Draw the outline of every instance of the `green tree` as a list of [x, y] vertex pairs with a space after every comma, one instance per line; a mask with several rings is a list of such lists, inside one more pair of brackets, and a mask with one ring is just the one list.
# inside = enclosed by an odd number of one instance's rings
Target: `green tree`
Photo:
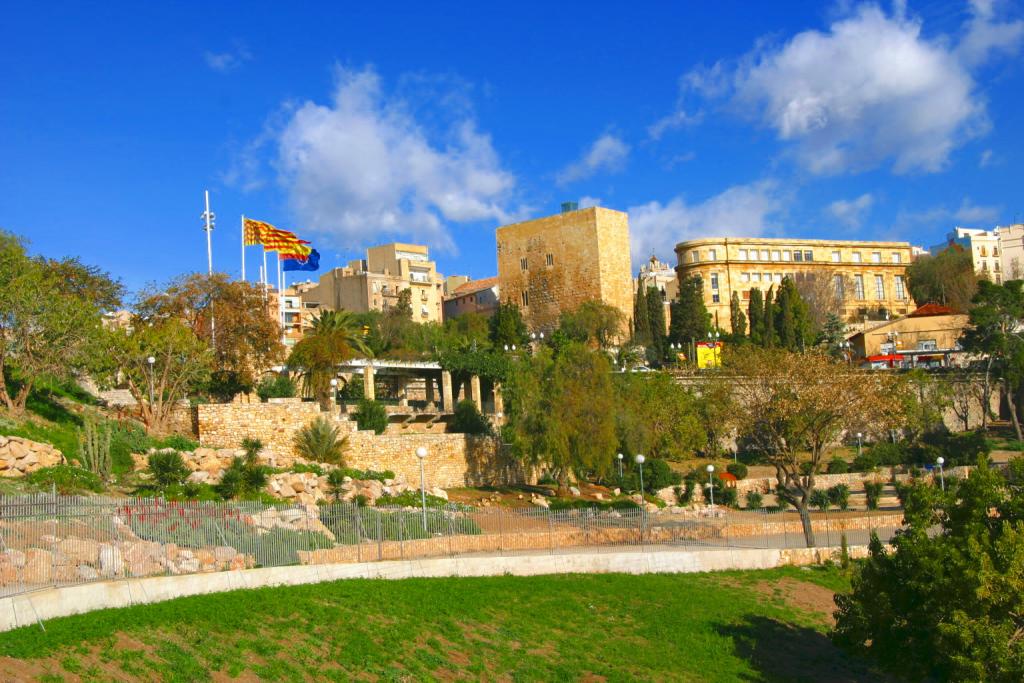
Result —
[[649, 286], [646, 298], [650, 328], [651, 347], [655, 358], [659, 363], [665, 358], [667, 345], [664, 305], [664, 298], [659, 289]]
[[495, 349], [501, 349], [506, 345], [510, 347], [514, 344], [520, 348], [528, 343], [528, 331], [518, 306], [511, 302], [506, 302], [499, 305], [489, 322], [489, 336], [491, 344]]
[[855, 653], [869, 656], [909, 680], [1024, 681], [1024, 674], [1024, 566], [1024, 460], [1015, 459], [1005, 474], [989, 468], [984, 460], [952, 491], [943, 492], [932, 485], [916, 484], [903, 491], [905, 528], [892, 539], [889, 552], [876, 537], [872, 538], [869, 558], [855, 570], [850, 594], [837, 596], [836, 624], [831, 638], [839, 645]]
[[633, 334], [633, 340], [636, 345], [647, 346], [650, 342], [651, 326], [647, 301], [647, 287], [641, 280], [638, 285], [634, 303]]
[[762, 346], [764, 341], [764, 320], [765, 314], [763, 297], [759, 288], [752, 288], [750, 291], [750, 297], [748, 307], [748, 315], [750, 327], [750, 339], [753, 344], [757, 346]]
[[456, 405], [450, 429], [455, 432], [476, 435], [483, 435], [490, 434], [492, 430], [488, 418], [483, 415], [472, 400], [463, 400]]
[[325, 311], [313, 318], [311, 330], [294, 346], [288, 360], [289, 368], [298, 372], [302, 380], [304, 393], [317, 399], [325, 410], [329, 408], [331, 395], [330, 380], [336, 377], [338, 364], [358, 354], [366, 354], [368, 350], [365, 345], [362, 329], [355, 317], [349, 311], [340, 310], [336, 311]]
[[704, 449], [707, 456], [713, 458], [721, 457], [724, 449], [723, 443], [733, 430], [737, 422], [737, 410], [732, 383], [719, 373], [702, 374], [695, 399], [696, 415], [706, 436]]
[[846, 326], [836, 313], [828, 313], [824, 323], [817, 337], [817, 344], [821, 346], [834, 356], [838, 357], [842, 356], [840, 345], [844, 340]]
[[738, 291], [733, 291], [730, 300], [730, 322], [732, 333], [732, 339], [737, 342], [741, 341], [746, 336], [747, 326], [747, 317], [743, 312]]
[[213, 364], [213, 352], [184, 322], [177, 318], [169, 318], [145, 320], [135, 317], [129, 326], [106, 330], [105, 339], [106, 353], [104, 357], [107, 363], [100, 378], [111, 384], [124, 384], [139, 405], [142, 420], [148, 432], [160, 434], [167, 431], [170, 417], [180, 402], [205, 387]]
[[790, 277], [784, 277], [776, 297], [776, 311], [777, 321], [775, 326], [779, 339], [779, 345], [783, 348], [793, 351], [803, 350], [812, 338], [812, 323], [809, 316], [808, 308], [794, 282]]
[[667, 373], [653, 372], [649, 373], [625, 373], [616, 377], [615, 388], [615, 416], [620, 449], [627, 453], [643, 453], [653, 458], [668, 460], [682, 460], [690, 456], [706, 442], [706, 435], [699, 420], [694, 398]]
[[778, 308], [774, 300], [774, 288], [770, 286], [765, 295], [762, 340], [762, 346], [766, 348], [770, 348], [778, 346], [778, 337], [776, 328], [776, 324]]
[[503, 435], [515, 454], [532, 465], [547, 467], [558, 480], [562, 491], [566, 490], [571, 479], [591, 475], [603, 476], [609, 473], [617, 442], [614, 415], [614, 394], [611, 379], [611, 368], [607, 355], [577, 343], [568, 343], [555, 356], [547, 347], [513, 365], [505, 390], [508, 422], [503, 430]]
[[120, 285], [100, 271], [82, 265], [75, 260], [55, 261], [28, 256], [22, 240], [0, 230], [0, 402], [15, 415], [23, 414], [32, 389], [42, 378], [73, 379], [77, 371], [95, 369], [94, 362], [104, 356], [101, 306], [116, 302], [121, 290]]
[[575, 310], [563, 313], [560, 317], [559, 328], [569, 339], [594, 346], [601, 349], [608, 349], [617, 342], [626, 324], [624, 316], [619, 309], [599, 301], [592, 300], [581, 303]]
[[358, 404], [354, 415], [357, 425], [360, 430], [372, 430], [377, 434], [382, 434], [386, 429], [389, 422], [389, 419], [384, 405], [376, 401], [368, 399], [361, 399]]
[[[953, 245], [934, 256], [926, 255], [919, 256], [907, 269], [908, 288], [913, 299], [920, 305], [932, 302], [947, 306], [958, 312], [965, 312], [969, 309], [971, 301], [978, 289], [979, 279], [975, 271], [971, 252], [958, 245]], [[1014, 279], [1023, 274], [1009, 274]]]
[[1021, 324], [1024, 317], [1024, 280], [1011, 280], [1000, 286], [981, 279], [969, 316], [969, 323], [964, 332], [961, 342], [963, 349], [985, 355], [985, 388], [984, 405], [988, 407], [988, 399], [991, 395], [991, 381], [996, 380], [1003, 384], [1017, 438], [1023, 439], [1016, 398], [1024, 375], [1024, 329]]
[[695, 275], [680, 283], [679, 297], [670, 305], [670, 318], [669, 341], [677, 343], [684, 343], [688, 345], [692, 342], [705, 339], [710, 328], [711, 317], [706, 308], [703, 292], [703, 279]]

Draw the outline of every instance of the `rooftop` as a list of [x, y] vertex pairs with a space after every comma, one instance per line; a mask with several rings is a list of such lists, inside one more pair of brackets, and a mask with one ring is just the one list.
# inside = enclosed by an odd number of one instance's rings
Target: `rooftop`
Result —
[[488, 289], [497, 286], [499, 282], [498, 277], [490, 277], [477, 280], [472, 280], [461, 285], [454, 289], [450, 296], [455, 297], [463, 296]]

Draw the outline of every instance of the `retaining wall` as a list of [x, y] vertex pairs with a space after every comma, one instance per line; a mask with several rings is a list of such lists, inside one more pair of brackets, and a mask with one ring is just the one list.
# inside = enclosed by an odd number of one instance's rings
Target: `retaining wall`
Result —
[[[104, 582], [46, 590], [0, 599], [0, 631], [35, 625], [40, 621], [97, 610], [160, 602], [180, 597], [268, 586], [296, 585], [355, 578], [395, 579], [424, 577], [516, 575], [521, 576], [568, 573], [686, 573], [711, 571], [767, 569], [781, 566], [817, 564], [838, 557], [839, 548], [810, 548], [806, 549], [734, 549], [689, 551], [673, 550], [449, 558], [345, 564], [286, 566], [181, 576], [167, 576]], [[847, 550], [852, 558], [867, 556], [867, 546], [852, 546]]]

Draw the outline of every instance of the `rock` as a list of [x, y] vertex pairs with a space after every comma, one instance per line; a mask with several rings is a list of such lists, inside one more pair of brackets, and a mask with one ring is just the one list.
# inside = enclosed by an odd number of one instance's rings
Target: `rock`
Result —
[[221, 563], [230, 563], [238, 553], [233, 547], [227, 546], [219, 546], [214, 549], [214, 557], [216, 562]]
[[579, 488], [575, 486], [570, 486], [569, 488], [571, 495], [575, 497], [579, 497], [581, 494], [581, 492]]
[[119, 576], [122, 572], [124, 567], [124, 561], [121, 552], [117, 547], [107, 544], [101, 544], [99, 550], [99, 571], [102, 576], [107, 577]]
[[613, 493], [614, 496], [618, 496], [621, 495], [621, 489], [619, 488], [614, 488], [612, 493]]
[[438, 487], [434, 487], [429, 493], [434, 496], [441, 498], [447, 501], [449, 498], [447, 491]]
[[85, 581], [91, 581], [99, 578], [99, 574], [94, 567], [86, 564], [82, 564], [77, 567], [77, 573], [79, 578]]
[[65, 555], [75, 562], [92, 565], [96, 565], [99, 557], [100, 543], [89, 539], [73, 538], [68, 538], [57, 543], [56, 547], [59, 552]]
[[603, 494], [599, 492], [595, 492], [593, 495], [596, 500], [604, 500], [604, 496]]
[[211, 475], [209, 471], [202, 470], [198, 470], [191, 473], [186, 480], [187, 482], [196, 484], [207, 483], [211, 480]]
[[22, 572], [22, 580], [27, 584], [32, 584], [49, 583], [52, 577], [53, 561], [53, 555], [48, 551], [37, 548], [31, 548], [25, 551], [25, 562]]

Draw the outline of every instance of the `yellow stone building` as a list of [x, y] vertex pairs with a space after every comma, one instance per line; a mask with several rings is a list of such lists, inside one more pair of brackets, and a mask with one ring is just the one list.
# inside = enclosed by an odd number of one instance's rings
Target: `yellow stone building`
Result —
[[584, 301], [597, 300], [619, 309], [627, 322], [632, 319], [633, 291], [628, 220], [626, 213], [599, 207], [580, 209], [566, 207], [560, 214], [500, 227], [496, 230], [499, 290], [502, 301], [516, 303], [521, 309], [530, 331], [550, 331], [557, 327], [560, 313], [574, 310]]
[[830, 298], [838, 315], [849, 323], [861, 322], [866, 316], [879, 313], [881, 309], [893, 316], [905, 315], [914, 308], [906, 282], [906, 269], [912, 259], [912, 246], [906, 242], [843, 241], [762, 238], [710, 238], [682, 242], [676, 245], [677, 272], [680, 282], [696, 274], [703, 279], [705, 303], [714, 323], [722, 330], [730, 331], [730, 302], [733, 291], [738, 292], [745, 313], [751, 289], [758, 288], [764, 293], [770, 288], [777, 288], [784, 277], [789, 276], [803, 289], [816, 291], [819, 298]]

